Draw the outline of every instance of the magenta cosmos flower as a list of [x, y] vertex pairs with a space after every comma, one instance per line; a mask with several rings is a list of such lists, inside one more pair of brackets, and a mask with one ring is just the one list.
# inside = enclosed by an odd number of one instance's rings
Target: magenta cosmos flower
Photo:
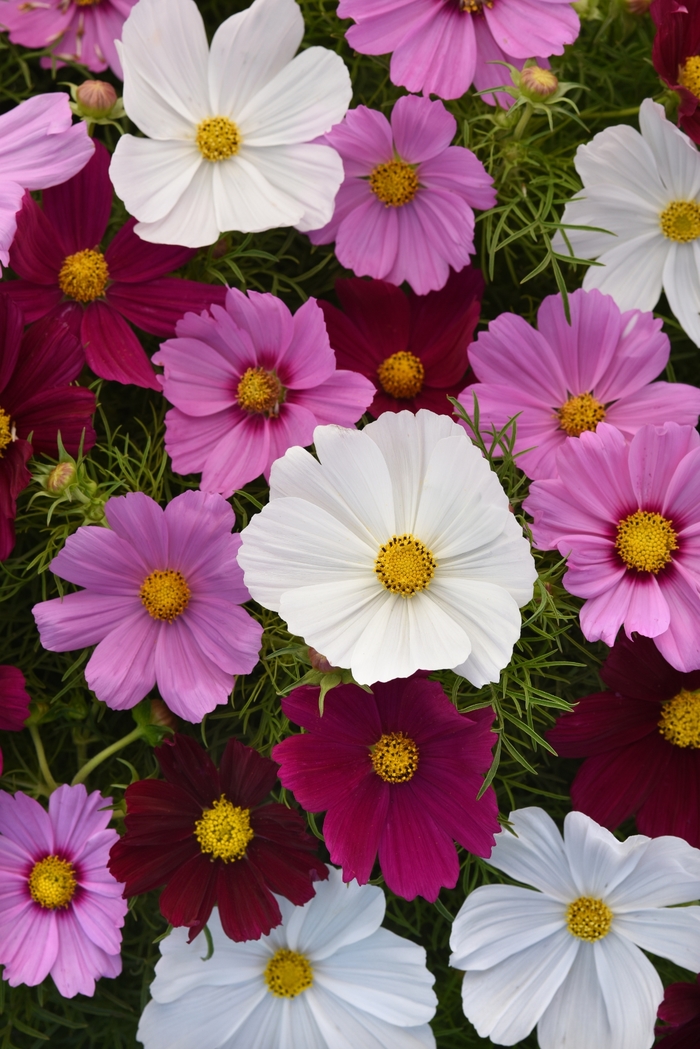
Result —
[[328, 338], [321, 309], [314, 298], [309, 300], [293, 315], [275, 295], [229, 289], [224, 308], [213, 304], [210, 316], [189, 314], [177, 324], [177, 337], [162, 344], [153, 361], [164, 366], [163, 393], [176, 406], [166, 414], [166, 447], [177, 473], [202, 472], [201, 489], [228, 496], [263, 473], [268, 480], [271, 464], [291, 447], [311, 445], [315, 426], [328, 423], [351, 426], [359, 419], [374, 397], [374, 386], [365, 377], [350, 371], [336, 370], [336, 360]]
[[17, 235], [10, 253], [10, 265], [21, 279], [0, 283], [0, 292], [21, 305], [28, 323], [47, 315], [68, 324], [80, 339], [88, 365], [100, 377], [160, 390], [159, 382], [144, 351], [129, 322], [154, 335], [165, 337], [174, 334], [176, 323], [188, 309], [198, 311], [225, 300], [225, 287], [163, 276], [188, 262], [196, 252], [192, 249], [146, 243], [134, 233], [135, 219], [128, 220], [103, 252], [100, 248], [111, 214], [113, 191], [108, 172], [111, 154], [97, 141], [92, 159], [73, 179], [43, 193], [43, 209], [27, 194], [17, 220]]
[[604, 422], [593, 432], [583, 432], [578, 440], [568, 440], [557, 455], [558, 478], [533, 482], [523, 508], [535, 518], [532, 530], [535, 545], [541, 549], [556, 549], [569, 560], [564, 585], [572, 594], [586, 599], [580, 614], [581, 629], [589, 642], [601, 639], [611, 647], [622, 625], [628, 637], [634, 632], [652, 638], [662, 655], [676, 669], [687, 673], [700, 667], [700, 435], [692, 427], [666, 423], [663, 427], [643, 426], [627, 444], [622, 433]]
[[695, 983], [679, 982], [666, 987], [663, 1001], [658, 1010], [658, 1018], [666, 1022], [662, 1025], [657, 1025], [655, 1032], [657, 1036], [663, 1036], [663, 1041], [659, 1043], [662, 1049], [696, 1049], [700, 1044], [700, 975]]
[[458, 273], [452, 272], [443, 289], [420, 296], [411, 293], [407, 296], [396, 286], [385, 281], [354, 279], [336, 281], [335, 289], [343, 310], [320, 300], [330, 341], [340, 365], [362, 373], [375, 384], [376, 394], [368, 410], [375, 418], [385, 411], [417, 410], [425, 408], [441, 414], [451, 414], [453, 409], [447, 395], [455, 396], [463, 389], [469, 365], [467, 350], [479, 317], [484, 284], [480, 271], [466, 267]]
[[[30, 698], [26, 690], [24, 676], [20, 670], [12, 666], [6, 665], [0, 665], [0, 730], [7, 731], [21, 731], [29, 714]], [[0, 775], [2, 774], [3, 766], [2, 752], [0, 750]]]
[[196, 723], [231, 695], [235, 675], [249, 673], [256, 664], [263, 629], [239, 606], [249, 598], [236, 558], [241, 539], [230, 533], [235, 521], [233, 510], [220, 496], [188, 491], [172, 500], [164, 510], [143, 492], [110, 499], [104, 507], [109, 528], [89, 526], [79, 528], [51, 563], [52, 572], [86, 590], [37, 604], [33, 610], [43, 647], [51, 651], [66, 651], [98, 644], [85, 669], [86, 682], [98, 697], [113, 709], [130, 709], [157, 685], [164, 702], [180, 717]]
[[0, 791], [0, 962], [4, 967], [3, 977], [11, 986], [39, 984], [50, 974], [62, 997], [94, 994], [95, 980], [102, 976], [115, 977], [121, 972], [121, 932], [128, 903], [122, 898], [122, 885], [114, 879], [107, 867], [110, 848], [117, 839], [117, 832], [107, 828], [111, 815], [112, 800], [95, 791], [88, 795], [83, 785], [61, 786], [51, 794], [47, 813], [38, 802], [18, 791], [14, 796]]
[[456, 121], [440, 102], [417, 96], [404, 96], [394, 104], [390, 122], [381, 112], [361, 106], [351, 112], [322, 139], [340, 153], [346, 174], [337, 196], [334, 214], [329, 224], [308, 234], [314, 244], [334, 243], [339, 262], [360, 276], [368, 275], [399, 285], [406, 280], [418, 295], [442, 288], [448, 280], [450, 267], [458, 271], [468, 264], [474, 251], [474, 208], [489, 209], [497, 202], [492, 179], [470, 149], [450, 145], [456, 131]]
[[284, 714], [306, 732], [284, 740], [273, 749], [273, 758], [280, 763], [279, 779], [307, 811], [326, 811], [323, 832], [332, 862], [342, 866], [344, 881], [368, 882], [377, 856], [388, 888], [409, 900], [419, 894], [434, 902], [442, 887], [454, 888], [459, 874], [459, 861], [454, 841], [477, 855], [489, 857], [498, 829], [496, 796], [490, 787], [477, 802], [477, 794], [492, 760], [494, 711], [489, 707], [460, 716], [440, 686], [420, 673], [412, 677], [373, 685], [371, 694], [352, 684], [338, 686], [326, 694], [323, 715], [319, 714], [319, 689], [303, 685], [281, 700]]
[[40, 2], [23, 0], [0, 0], [0, 27], [8, 30], [11, 42], [33, 49], [51, 48], [52, 57], [42, 58], [41, 65], [45, 68], [63, 65], [65, 61], [76, 62], [95, 72], [102, 72], [109, 66], [117, 77], [124, 79], [115, 41], [121, 39], [123, 24], [137, 0], [44, 0]]
[[696, 426], [700, 409], [700, 389], [680, 383], [650, 382], [667, 366], [671, 344], [652, 313], [633, 310], [622, 313], [612, 298], [596, 290], [578, 290], [569, 295], [571, 323], [567, 321], [561, 295], [547, 296], [538, 310], [538, 331], [514, 314], [500, 314], [478, 338], [470, 350], [470, 362], [479, 382], [466, 389], [458, 398], [471, 415], [474, 395], [478, 396], [481, 432], [487, 437], [493, 426], [498, 431], [517, 415], [515, 450], [520, 468], [532, 479], [556, 477], [556, 456], [568, 437], [579, 437], [582, 432], [593, 431], [604, 420], [629, 438], [644, 424], [662, 424], [669, 421]]

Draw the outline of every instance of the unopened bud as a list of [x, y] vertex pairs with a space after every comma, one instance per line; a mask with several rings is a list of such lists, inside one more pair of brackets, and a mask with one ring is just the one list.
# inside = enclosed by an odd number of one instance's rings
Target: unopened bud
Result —
[[531, 95], [536, 100], [547, 98], [555, 93], [559, 85], [558, 77], [550, 70], [534, 65], [524, 67], [520, 76], [520, 88], [526, 93]]
[[645, 15], [649, 10], [651, 4], [651, 0], [626, 0], [626, 5], [627, 9], [632, 15], [641, 16]]
[[174, 730], [178, 728], [178, 719], [162, 700], [158, 698], [155, 698], [150, 700], [150, 723], [157, 726]]
[[314, 670], [323, 673], [332, 673], [339, 669], [331, 665], [327, 658], [319, 653], [311, 647], [308, 648], [309, 659]]
[[53, 494], [60, 494], [76, 481], [77, 475], [77, 471], [73, 462], [65, 461], [57, 464], [48, 474], [45, 481], [45, 487], [47, 491]]
[[115, 89], [109, 83], [97, 80], [87, 80], [77, 88], [75, 98], [83, 115], [87, 117], [101, 118], [109, 114], [117, 102], [117, 95]]

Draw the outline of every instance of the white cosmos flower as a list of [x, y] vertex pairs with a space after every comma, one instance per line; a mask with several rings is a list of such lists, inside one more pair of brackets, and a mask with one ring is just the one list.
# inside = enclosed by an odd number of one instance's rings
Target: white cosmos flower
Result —
[[269, 504], [244, 528], [238, 559], [251, 595], [264, 606], [279, 612], [291, 629], [336, 666], [351, 669], [356, 681], [367, 684], [411, 675], [414, 671], [452, 668], [478, 686], [497, 679], [509, 660], [522, 626], [519, 608], [531, 599], [536, 572], [531, 552], [495, 474], [461, 427], [444, 415], [425, 411], [385, 413], [361, 431], [322, 425], [313, 432], [318, 460], [299, 446], [290, 449], [272, 465]]
[[[576, 257], [595, 259], [603, 265], [589, 267], [582, 284], [585, 290], [596, 288], [614, 298], [621, 310], [653, 310], [663, 289], [675, 317], [696, 345], [700, 345], [700, 153], [690, 139], [666, 119], [663, 107], [646, 98], [640, 108], [639, 121], [641, 133], [626, 125], [612, 126], [597, 134], [589, 144], [577, 148], [575, 166], [584, 188], [566, 207], [561, 222], [603, 228], [611, 233], [570, 229], [566, 231]], [[555, 244], [558, 251], [569, 252], [559, 234]]]
[[223, 933], [216, 907], [208, 923], [215, 950], [206, 961], [207, 944], [202, 934], [187, 944], [187, 929], [175, 929], [160, 945], [161, 953], [151, 990], [152, 998], [142, 1016], [136, 1037], [149, 1049], [394, 1049], [435, 1049], [435, 1039], [428, 1024], [438, 1004], [432, 986], [435, 980], [426, 967], [424, 948], [380, 927], [385, 911], [385, 896], [379, 887], [343, 883], [340, 871], [331, 867], [329, 881], [316, 883], [316, 895], [301, 908], [278, 896], [283, 923], [258, 941], [234, 942]]
[[139, 222], [135, 231], [147, 241], [197, 247], [213, 243], [224, 230], [250, 232], [297, 224], [300, 229], [312, 229], [329, 222], [343, 174], [342, 160], [331, 147], [309, 143], [343, 118], [352, 96], [348, 71], [339, 56], [323, 47], [311, 47], [294, 58], [304, 32], [303, 18], [295, 0], [257, 0], [247, 9], [226, 19], [217, 29], [209, 49], [202, 19], [194, 0], [138, 0], [124, 26], [121, 44], [117, 42], [124, 71], [124, 103], [126, 112], [147, 138], [124, 135], [119, 141], [109, 170], [117, 194]]
[[453, 967], [466, 970], [463, 986], [463, 1010], [480, 1035], [502, 1045], [513, 1045], [525, 1038], [536, 1024], [540, 1049], [647, 1049], [653, 1044], [656, 1013], [664, 994], [662, 983], [643, 949], [697, 973], [700, 968], [700, 907], [673, 907], [700, 898], [700, 852], [680, 838], [633, 836], [622, 842], [581, 812], [566, 815], [563, 840], [552, 819], [541, 809], [532, 807], [510, 813], [516, 837], [506, 829], [498, 835], [489, 863], [515, 880], [534, 886], [536, 890], [500, 884], [483, 885], [470, 894], [455, 919], [451, 939]]

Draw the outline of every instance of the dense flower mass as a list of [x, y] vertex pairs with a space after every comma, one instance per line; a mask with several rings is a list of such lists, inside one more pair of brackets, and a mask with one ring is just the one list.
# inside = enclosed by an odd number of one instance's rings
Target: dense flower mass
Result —
[[657, 27], [652, 53], [652, 59], [656, 70], [666, 85], [678, 94], [678, 122], [683, 131], [696, 143], [700, 142], [700, 60], [700, 5], [694, 0], [682, 3], [677, 0], [653, 0], [649, 11]]
[[[0, 667], [0, 730], [17, 732], [22, 729], [29, 715], [29, 708], [30, 698], [25, 686], [25, 678], [21, 671], [16, 667], [4, 665]], [[2, 774], [3, 766], [2, 752], [0, 750], [0, 775]]]

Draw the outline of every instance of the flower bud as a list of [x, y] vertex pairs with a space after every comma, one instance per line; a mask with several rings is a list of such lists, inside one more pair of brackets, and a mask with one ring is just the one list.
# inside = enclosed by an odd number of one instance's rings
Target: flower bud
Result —
[[525, 66], [520, 75], [520, 87], [523, 93], [532, 96], [535, 101], [547, 98], [554, 94], [559, 86], [559, 81], [555, 74], [550, 70], [542, 68], [537, 65]]
[[90, 118], [98, 118], [107, 116], [116, 104], [117, 96], [115, 89], [109, 83], [97, 80], [87, 80], [78, 87], [75, 95], [75, 99], [83, 116]]
[[161, 699], [155, 698], [150, 700], [150, 724], [163, 728], [167, 728], [175, 730], [178, 728], [178, 719]]
[[44, 483], [46, 491], [52, 494], [57, 495], [63, 492], [77, 480], [77, 472], [75, 464], [71, 461], [61, 461], [47, 474]]
[[339, 669], [331, 665], [327, 658], [319, 653], [310, 646], [308, 650], [309, 659], [314, 670], [323, 673], [332, 673]]

